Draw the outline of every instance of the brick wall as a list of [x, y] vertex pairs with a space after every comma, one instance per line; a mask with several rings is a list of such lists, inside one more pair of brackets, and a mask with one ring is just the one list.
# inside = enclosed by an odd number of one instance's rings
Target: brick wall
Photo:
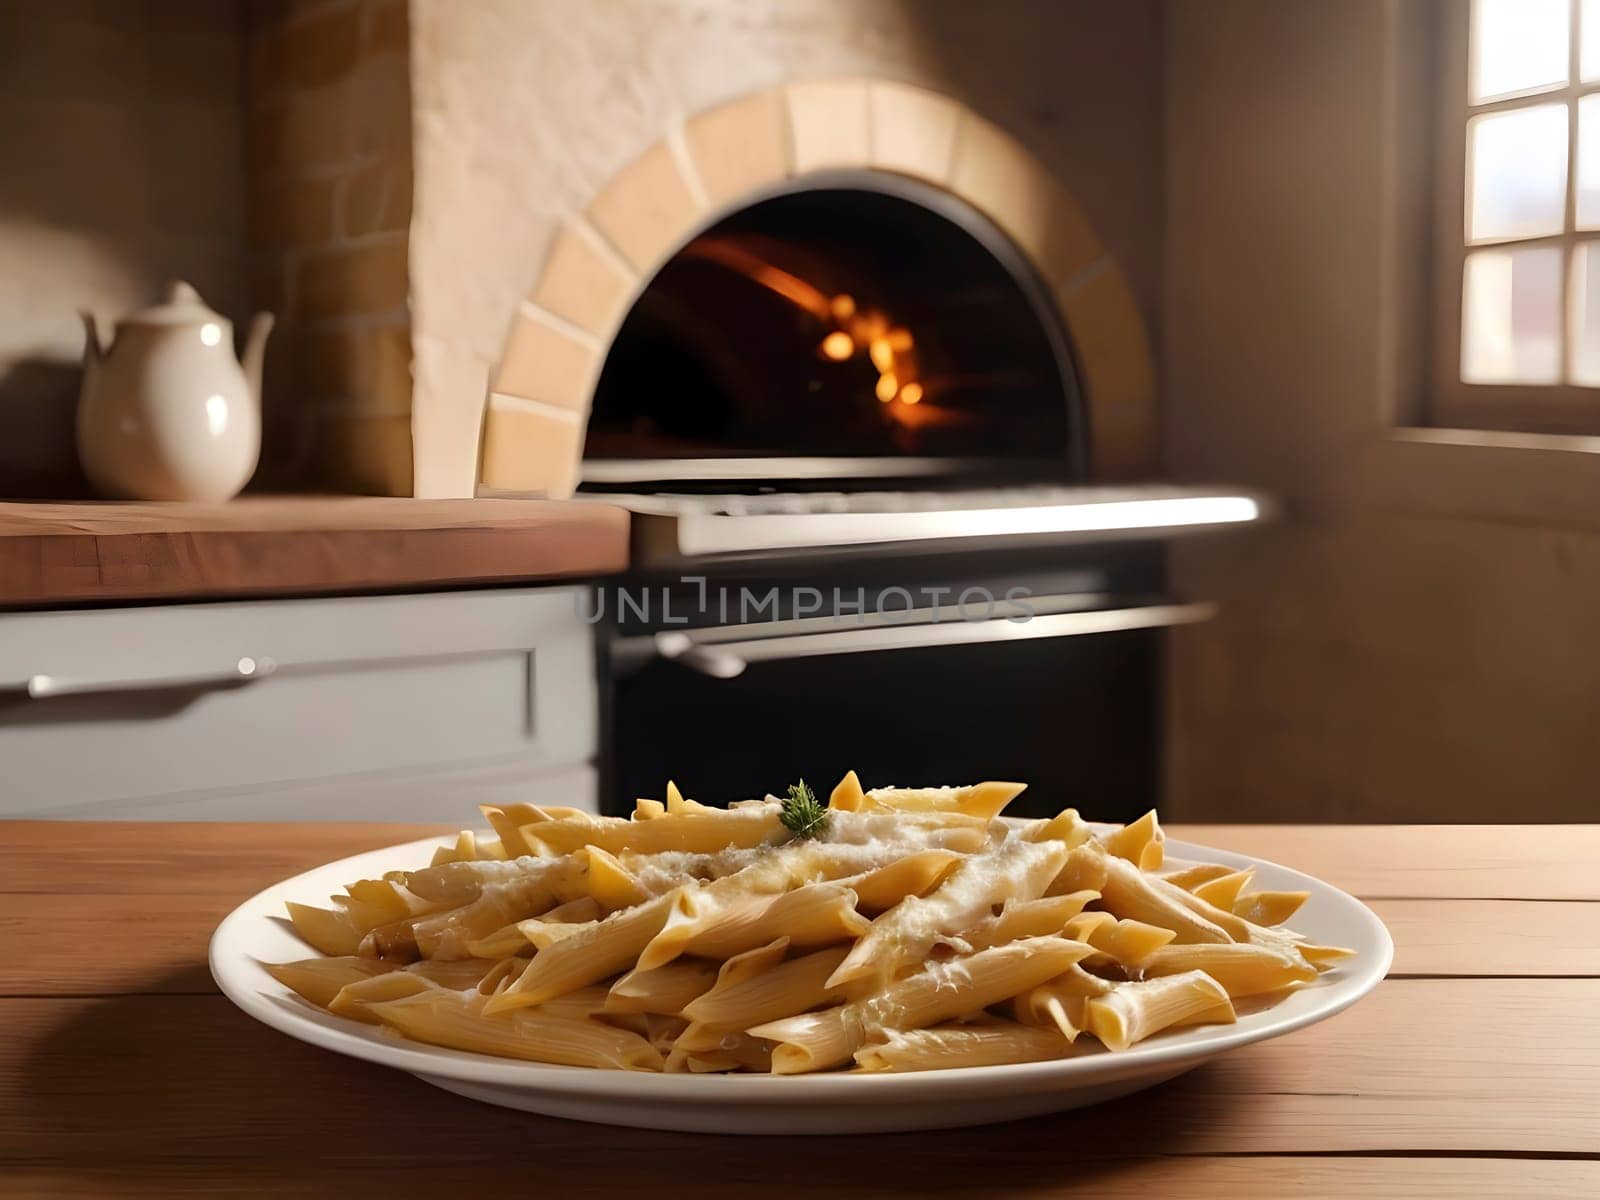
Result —
[[247, 76], [245, 129], [251, 289], [257, 303], [280, 314], [267, 364], [266, 457], [308, 481], [346, 491], [411, 494], [411, 322], [408, 295], [408, 242], [412, 189], [408, 8], [406, 0], [252, 0], [247, 9]]

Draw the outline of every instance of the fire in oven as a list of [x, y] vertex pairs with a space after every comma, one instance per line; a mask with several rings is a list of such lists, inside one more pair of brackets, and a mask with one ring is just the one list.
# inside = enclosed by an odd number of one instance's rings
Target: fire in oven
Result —
[[776, 196], [732, 214], [689, 242], [654, 278], [631, 309], [613, 345], [594, 395], [585, 450], [587, 480], [635, 482], [655, 462], [678, 485], [743, 469], [749, 483], [826, 477], [835, 470], [855, 480], [955, 473], [973, 480], [1067, 482], [1083, 471], [1076, 378], [1048, 297], [1014, 247], [970, 210], [943, 193], [884, 175], [872, 189], [827, 184]]
[[591, 601], [604, 689], [602, 807], [620, 813], [673, 777], [688, 795], [724, 800], [763, 794], [778, 763], [829, 785], [851, 768], [869, 785], [1014, 776], [1032, 784], [1017, 811], [1079, 803], [1111, 818], [1130, 817], [1158, 800], [1163, 630], [1209, 617], [1210, 607], [1168, 594], [1164, 546], [1173, 537], [1252, 522], [1263, 514], [1262, 498], [1228, 490], [1101, 484], [1069, 335], [1024, 254], [978, 214], [947, 194], [889, 175], [816, 178], [727, 215], [681, 247], [638, 296], [611, 348], [594, 394], [583, 463], [583, 492], [634, 510], [634, 571], [597, 589]]

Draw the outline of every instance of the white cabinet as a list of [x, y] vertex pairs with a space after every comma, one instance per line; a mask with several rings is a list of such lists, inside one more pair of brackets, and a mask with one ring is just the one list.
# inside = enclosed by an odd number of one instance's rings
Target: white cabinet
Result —
[[474, 821], [476, 803], [512, 800], [594, 807], [597, 707], [591, 630], [580, 617], [577, 588], [543, 588], [401, 596], [176, 605], [0, 615], [0, 817], [292, 820], [322, 819]]

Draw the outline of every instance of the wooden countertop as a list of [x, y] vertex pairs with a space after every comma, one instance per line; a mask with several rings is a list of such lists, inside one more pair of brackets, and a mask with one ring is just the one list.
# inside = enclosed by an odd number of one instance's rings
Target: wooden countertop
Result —
[[1302, 1032], [1233, 1052], [1162, 1087], [1095, 1108], [985, 1128], [852, 1139], [721, 1138], [616, 1129], [520, 1114], [459, 1099], [401, 1074], [304, 1045], [256, 1023], [215, 992], [206, 967], [207, 937], [222, 915], [262, 886], [326, 860], [440, 831], [428, 826], [21, 823], [0, 827], [0, 1196], [180, 1194], [335, 1196], [533, 1189], [541, 1195], [909, 1195], [1150, 1197], [1483, 1195], [1573, 1197], [1600, 1189], [1600, 827], [1175, 827], [1173, 834], [1282, 861], [1357, 890], [1389, 924], [1398, 946], [1391, 977], [1351, 1011]]
[[628, 513], [618, 508], [597, 503], [494, 499], [450, 500], [310, 496], [306, 497], [245, 497], [224, 504], [88, 503], [0, 503], [0, 605], [50, 605], [115, 600], [165, 600], [376, 591], [459, 585], [519, 583], [611, 573], [627, 566]]

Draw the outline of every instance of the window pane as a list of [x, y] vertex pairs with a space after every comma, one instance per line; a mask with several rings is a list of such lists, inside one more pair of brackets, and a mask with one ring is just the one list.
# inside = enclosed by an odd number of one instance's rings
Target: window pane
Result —
[[1561, 250], [1555, 246], [1517, 249], [1492, 249], [1473, 252], [1466, 259], [1463, 285], [1462, 380], [1469, 383], [1554, 383], [1560, 379]]
[[1600, 244], [1584, 243], [1575, 248], [1572, 266], [1571, 294], [1573, 303], [1572, 326], [1574, 342], [1572, 354], [1572, 382], [1586, 386], [1600, 386]]
[[1578, 103], [1578, 116], [1577, 177], [1575, 221], [1578, 228], [1591, 229], [1600, 228], [1600, 94], [1583, 97]]
[[1582, 81], [1587, 82], [1600, 78], [1600, 0], [1582, 0], [1580, 44], [1580, 74]]
[[1565, 211], [1567, 140], [1567, 105], [1547, 104], [1476, 117], [1468, 125], [1469, 197], [1468, 201], [1468, 240], [1501, 240], [1561, 233]]
[[1473, 103], [1564, 84], [1568, 78], [1569, 0], [1475, 0], [1473, 7], [1471, 65], [1469, 92]]

